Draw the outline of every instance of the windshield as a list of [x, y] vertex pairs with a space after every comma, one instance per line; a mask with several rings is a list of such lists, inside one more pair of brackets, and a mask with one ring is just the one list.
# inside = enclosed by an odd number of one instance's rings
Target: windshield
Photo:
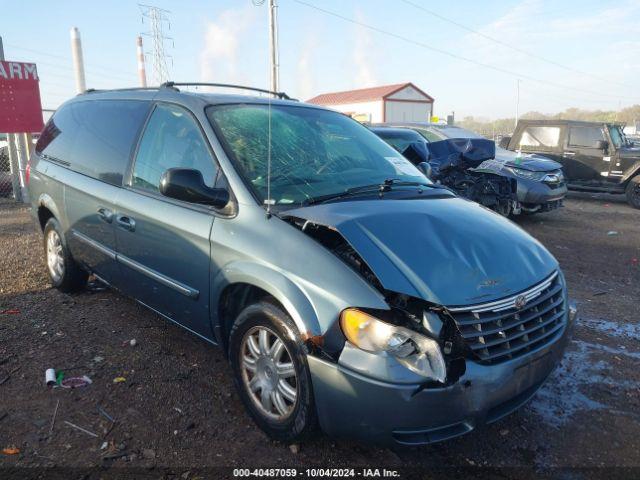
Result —
[[234, 104], [208, 107], [207, 114], [228, 155], [235, 164], [237, 169], [263, 203], [267, 198], [267, 176], [269, 133], [269, 108], [271, 112], [271, 200], [277, 205], [300, 204], [318, 197], [341, 193], [353, 188], [382, 183], [388, 179], [410, 182], [431, 183], [412, 164], [364, 126], [340, 113], [314, 108], [276, 104]]
[[450, 139], [465, 138], [485, 138], [480, 135], [474, 132], [460, 127], [450, 126], [445, 126], [441, 127], [435, 127], [435, 130], [442, 134], [446, 138]]
[[430, 142], [434, 142], [448, 139], [471, 138], [486, 138], [472, 131], [456, 126], [442, 125], [431, 125], [427, 126], [415, 125], [411, 125], [411, 128], [420, 134]]
[[403, 152], [411, 144], [417, 142], [425, 142], [421, 135], [414, 131], [409, 129], [403, 130], [394, 130], [386, 128], [371, 129], [375, 133], [393, 147], [399, 152]]
[[613, 143], [616, 148], [619, 148], [627, 145], [627, 141], [625, 136], [620, 126], [616, 125], [608, 125], [610, 137]]

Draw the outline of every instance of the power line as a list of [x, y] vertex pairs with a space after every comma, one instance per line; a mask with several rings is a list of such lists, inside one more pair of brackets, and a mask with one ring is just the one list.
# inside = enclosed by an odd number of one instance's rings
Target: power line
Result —
[[[118, 76], [113, 74], [108, 74], [96, 71], [92, 69], [85, 69], [90, 73], [104, 78], [121, 82], [125, 81], [129, 81], [132, 79], [123, 75]], [[70, 77], [73, 77], [73, 71], [71, 67], [44, 61], [38, 61], [34, 62], [39, 66], [44, 66], [68, 72]], [[17, 61], [31, 62], [33, 60], [22, 60], [18, 57]], [[47, 73], [50, 75], [52, 73]]]
[[373, 26], [311, 4], [301, 0], [293, 0], [294, 2], [322, 12], [326, 14], [363, 27], [376, 32], [441, 54], [447, 56], [515, 77], [516, 78], [526, 79], [536, 83], [588, 94], [594, 96], [615, 98], [618, 99], [631, 100], [631, 97], [606, 94], [599, 92], [592, 91], [544, 80], [524, 74], [519, 73], [496, 66], [480, 62], [476, 60], [411, 39], [395, 33], [384, 30], [378, 27]]
[[[71, 62], [71, 58], [67, 56], [42, 51], [19, 46], [10, 44], [5, 44], [12, 48], [24, 51], [54, 58], [62, 59]], [[104, 70], [110, 72], [114, 72], [118, 75], [123, 76], [128, 74], [124, 73], [120, 70], [113, 68], [91, 63], [92, 64], [86, 64], [91, 66], [91, 69], [95, 69]], [[44, 62], [40, 61], [35, 63], [47, 64]], [[132, 72], [131, 76], [135, 75]]]
[[444, 16], [432, 10], [428, 9], [409, 0], [401, 0], [405, 3], [428, 14], [476, 35], [493, 42], [501, 46], [531, 57], [557, 67], [577, 74], [588, 76], [608, 84], [613, 83], [628, 88], [636, 88], [626, 84], [615, 82], [607, 78], [596, 75], [568, 66], [564, 64], [512, 45], [476, 30]]

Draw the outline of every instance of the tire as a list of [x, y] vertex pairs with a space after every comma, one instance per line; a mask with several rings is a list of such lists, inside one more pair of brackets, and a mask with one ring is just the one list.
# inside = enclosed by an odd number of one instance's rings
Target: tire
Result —
[[[230, 332], [229, 347], [229, 356], [237, 390], [247, 410], [258, 426], [271, 438], [286, 443], [292, 443], [308, 437], [316, 430], [317, 418], [310, 375], [306, 355], [306, 349], [292, 320], [280, 307], [269, 302], [262, 301], [245, 308], [238, 316]], [[265, 355], [264, 351], [273, 351], [278, 339], [284, 348], [278, 348], [280, 356], [275, 359], [269, 354]], [[295, 400], [291, 401], [291, 391], [295, 391]], [[264, 345], [271, 348], [263, 348], [263, 335], [266, 339]], [[285, 382], [289, 387], [284, 386], [279, 382]], [[292, 372], [294, 376], [284, 377]], [[265, 403], [263, 396], [268, 398]]]
[[66, 293], [71, 293], [81, 290], [86, 286], [88, 275], [75, 261], [71, 255], [68, 249], [65, 238], [59, 223], [55, 218], [50, 218], [45, 225], [43, 243], [45, 256], [47, 263], [47, 270], [53, 286], [59, 290]]
[[625, 191], [626, 195], [627, 201], [631, 206], [635, 208], [640, 209], [640, 175], [637, 175], [629, 181]]

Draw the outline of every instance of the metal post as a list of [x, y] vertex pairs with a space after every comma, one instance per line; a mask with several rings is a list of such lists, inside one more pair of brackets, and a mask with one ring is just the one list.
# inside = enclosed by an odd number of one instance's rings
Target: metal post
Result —
[[22, 200], [20, 181], [18, 158], [18, 155], [16, 147], [16, 135], [11, 133], [7, 134], [7, 138], [9, 158], [12, 187], [14, 198], [17, 202], [21, 202]]
[[519, 117], [519, 112], [520, 92], [520, 79], [517, 79], [517, 89], [516, 108], [516, 112], [515, 123], [514, 127], [517, 126], [518, 121]]
[[277, 10], [276, 0], [269, 0], [269, 29], [270, 51], [271, 73], [271, 81], [270, 90], [276, 92], [278, 91], [278, 82], [279, 84], [278, 71], [279, 67], [278, 60], [277, 15]]
[[29, 156], [31, 151], [31, 147], [28, 142], [31, 140], [31, 134], [23, 133], [19, 134], [14, 134], [15, 144], [17, 155], [17, 170], [20, 192], [20, 201], [27, 203], [29, 202], [29, 196], [26, 181], [26, 167], [29, 161]]
[[139, 81], [141, 87], [146, 88], [147, 84], [145, 64], [145, 60], [143, 48], [143, 41], [141, 36], [137, 36], [137, 61]]
[[77, 27], [72, 27], [70, 32], [71, 40], [71, 46], [73, 61], [76, 86], [77, 93], [84, 93], [86, 90], [86, 86], [84, 66], [82, 49], [80, 35], [79, 31]]

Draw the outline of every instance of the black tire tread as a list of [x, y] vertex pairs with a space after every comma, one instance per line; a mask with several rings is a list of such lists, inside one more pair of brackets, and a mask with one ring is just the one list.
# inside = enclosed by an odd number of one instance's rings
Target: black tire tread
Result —
[[631, 206], [635, 208], [640, 209], [640, 175], [635, 175], [629, 182], [626, 188], [626, 195], [627, 201]]

